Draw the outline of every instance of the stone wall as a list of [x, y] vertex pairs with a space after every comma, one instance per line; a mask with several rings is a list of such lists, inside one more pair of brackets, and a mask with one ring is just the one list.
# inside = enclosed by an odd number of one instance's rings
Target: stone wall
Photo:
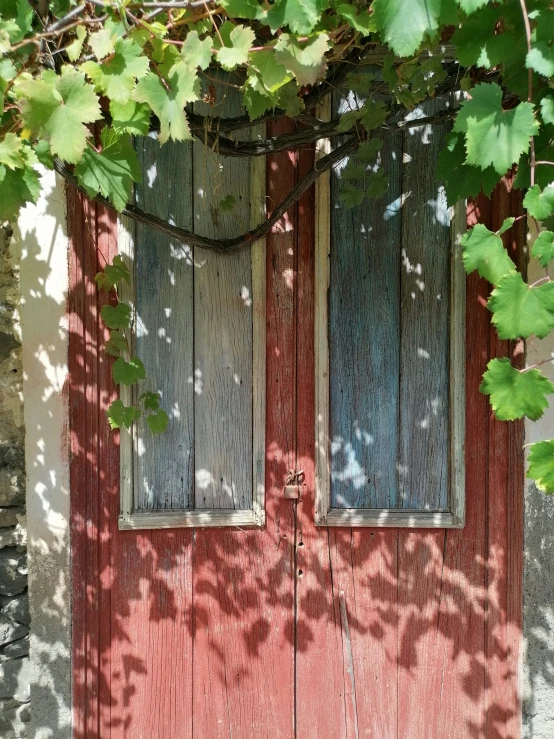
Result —
[[18, 269], [10, 254], [11, 231], [0, 227], [0, 738], [13, 739], [28, 736], [26, 728], [30, 718], [29, 611], [27, 584], [24, 459], [24, 441], [22, 375], [18, 310], [20, 297]]

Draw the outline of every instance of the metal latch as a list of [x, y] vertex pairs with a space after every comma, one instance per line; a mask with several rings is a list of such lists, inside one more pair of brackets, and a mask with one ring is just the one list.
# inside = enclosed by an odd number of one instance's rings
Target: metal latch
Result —
[[297, 500], [300, 498], [301, 490], [301, 484], [304, 479], [304, 471], [289, 470], [288, 474], [285, 481], [284, 494], [284, 498], [292, 500]]

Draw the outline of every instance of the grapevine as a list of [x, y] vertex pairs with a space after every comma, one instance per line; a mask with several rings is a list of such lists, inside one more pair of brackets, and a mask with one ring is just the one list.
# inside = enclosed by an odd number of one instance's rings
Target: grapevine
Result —
[[[378, 156], [385, 136], [405, 126], [452, 120], [452, 129], [439, 159], [437, 178], [444, 184], [449, 204], [490, 192], [504, 176], [515, 171], [514, 187], [524, 190], [523, 203], [528, 224], [530, 255], [545, 272], [531, 285], [509, 256], [503, 241], [521, 214], [509, 216], [495, 233], [479, 222], [463, 237], [463, 261], [467, 273], [476, 272], [494, 287], [487, 304], [500, 339], [545, 338], [554, 328], [554, 284], [548, 272], [554, 256], [554, 8], [549, 0], [238, 0], [145, 1], [139, 0], [2, 0], [0, 7], [0, 221], [16, 219], [21, 208], [39, 199], [41, 167], [55, 170], [87, 196], [181, 241], [224, 253], [240, 249], [266, 234], [322, 173], [347, 158], [341, 196], [347, 207], [356, 207], [366, 198], [383, 197], [389, 182]], [[133, 190], [142, 177], [133, 139], [156, 134], [160, 143], [197, 139], [224, 157], [254, 157], [313, 145], [318, 139], [341, 137], [331, 153], [321, 158], [262, 225], [233, 239], [207, 239], [161, 220], [134, 205]], [[98, 287], [111, 297], [101, 315], [111, 334], [105, 350], [115, 357], [113, 372], [115, 383], [140, 386], [139, 402], [130, 406], [114, 400], [107, 414], [112, 428], [128, 427], [143, 414], [154, 434], [166, 428], [168, 420], [159, 395], [146, 389], [144, 365], [130, 350], [131, 307], [118, 297], [119, 286], [130, 278], [122, 260], [116, 257], [97, 277]], [[490, 360], [481, 385], [498, 420], [540, 419], [554, 388], [542, 370], [550, 357], [532, 367], [520, 367], [507, 357]], [[222, 77], [241, 94], [245, 114], [229, 119], [199, 115], [190, 109], [197, 101], [210, 99], [210, 86]], [[530, 445], [528, 474], [544, 492], [554, 493], [554, 439]], [[354, 105], [329, 123], [316, 119], [317, 103], [342, 85], [353, 92]], [[287, 116], [300, 124], [294, 132], [260, 140], [238, 140], [235, 135], [262, 122]], [[405, 113], [432, 97], [444, 100], [442, 113], [410, 122]], [[233, 209], [233, 199], [223, 198], [221, 209]], [[369, 65], [378, 73], [360, 71]]]

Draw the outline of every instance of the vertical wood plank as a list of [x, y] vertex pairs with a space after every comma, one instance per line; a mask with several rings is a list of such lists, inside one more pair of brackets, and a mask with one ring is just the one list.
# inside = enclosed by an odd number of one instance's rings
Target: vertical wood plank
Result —
[[[193, 358], [193, 255], [190, 246], [176, 242], [152, 229], [137, 224], [135, 253], [136, 311], [136, 353], [144, 362], [150, 390], [157, 390], [162, 396], [161, 404], [170, 417], [168, 429], [161, 437], [153, 436], [143, 419], [136, 425], [134, 470], [135, 502], [136, 509], [185, 509], [191, 507], [194, 476], [194, 412], [195, 384]], [[137, 142], [139, 160], [144, 180], [137, 194], [137, 202], [143, 209], [184, 228], [192, 229], [192, 145], [169, 142], [161, 148], [156, 139], [146, 137]]]
[[389, 187], [384, 197], [378, 200], [365, 200], [360, 207], [347, 209], [341, 201], [341, 168], [336, 168], [331, 177], [331, 276], [329, 296], [331, 500], [332, 508], [389, 508], [397, 505], [396, 465], [398, 424], [399, 326], [399, 283], [401, 242], [400, 189], [400, 165], [403, 136], [388, 134], [384, 141], [382, 163], [390, 177]]
[[[195, 412], [195, 508], [243, 509], [252, 507], [252, 278], [250, 249], [243, 249], [234, 254], [224, 256], [196, 247], [194, 251], [194, 341], [195, 363], [194, 373], [196, 389]], [[248, 230], [250, 222], [250, 161], [245, 159], [222, 158], [198, 141], [193, 144], [194, 228], [198, 234], [219, 238], [229, 237]], [[201, 102], [194, 107], [198, 113], [228, 117], [241, 112], [240, 94], [231, 87], [222, 84], [217, 87], [217, 102], [213, 109]], [[230, 195], [236, 199], [232, 213], [223, 213], [219, 205], [221, 200]]]
[[[448, 332], [450, 244], [449, 213], [443, 188], [436, 182], [436, 164], [447, 130], [446, 126], [416, 127], [405, 133], [402, 175], [402, 238], [400, 364], [400, 435], [398, 469], [399, 507], [415, 509], [446, 509], [448, 504], [448, 451], [449, 365]], [[416, 115], [429, 115], [438, 110], [439, 103], [432, 101], [416, 111]]]
[[[294, 520], [292, 503], [283, 497], [282, 490], [288, 470], [295, 465], [295, 373], [294, 297], [291, 280], [293, 264], [293, 237], [288, 220], [284, 218], [267, 238], [267, 320], [266, 513], [265, 528], [249, 531], [196, 529], [194, 550], [194, 736], [199, 739], [227, 737], [294, 739]], [[288, 154], [271, 156], [268, 163], [268, 203], [279, 202], [291, 187]]]

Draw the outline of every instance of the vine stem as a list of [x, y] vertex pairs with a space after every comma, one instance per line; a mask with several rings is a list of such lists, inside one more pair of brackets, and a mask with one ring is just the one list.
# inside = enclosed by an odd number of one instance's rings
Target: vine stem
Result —
[[540, 361], [528, 367], [522, 368], [524, 369], [519, 370], [520, 373], [524, 373], [531, 370], [548, 363], [553, 363], [554, 361], [554, 357], [550, 357], [550, 358], [543, 360]]
[[[528, 53], [531, 51], [532, 45], [531, 29], [525, 0], [520, 0], [520, 5], [522, 10], [526, 36]], [[535, 183], [535, 172], [536, 164], [535, 153], [534, 136], [531, 136], [530, 141], [531, 158], [530, 167], [530, 184], [532, 188]], [[533, 78], [533, 72], [531, 68], [528, 69], [528, 102], [532, 104]]]

